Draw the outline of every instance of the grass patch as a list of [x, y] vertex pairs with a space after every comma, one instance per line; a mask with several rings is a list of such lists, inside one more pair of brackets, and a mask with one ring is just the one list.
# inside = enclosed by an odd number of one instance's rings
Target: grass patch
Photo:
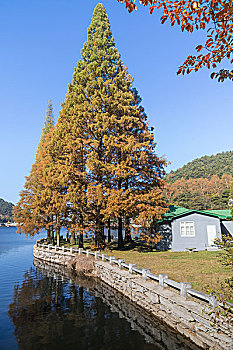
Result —
[[151, 272], [156, 274], [165, 273], [172, 279], [178, 282], [188, 282], [192, 284], [193, 288], [206, 293], [211, 290], [218, 292], [222, 292], [221, 282], [222, 284], [225, 279], [229, 277], [230, 272], [222, 266], [218, 259], [221, 252], [211, 251], [202, 251], [190, 253], [186, 252], [140, 252], [136, 249], [132, 250], [119, 251], [111, 247], [109, 247], [106, 252], [118, 258], [124, 259], [128, 263], [136, 263], [139, 268], [149, 268]]
[[[105, 254], [115, 256], [116, 259], [124, 259], [128, 263], [136, 263], [139, 268], [149, 268], [151, 272], [156, 274], [165, 273], [172, 279], [178, 282], [187, 282], [191, 283], [194, 289], [207, 293], [212, 290], [216, 292], [224, 294], [221, 284], [224, 284], [225, 279], [229, 278], [232, 274], [232, 272], [222, 266], [219, 260], [221, 251], [214, 251], [184, 252], [167, 252], [151, 251], [151, 247], [140, 242], [134, 242], [128, 245], [122, 250], [117, 249], [117, 244], [114, 242], [107, 246], [107, 247], [104, 251]], [[94, 242], [90, 241], [84, 241], [84, 249], [89, 249]], [[66, 242], [62, 242], [63, 245], [70, 247], [70, 244]], [[79, 248], [76, 245], [72, 247]]]

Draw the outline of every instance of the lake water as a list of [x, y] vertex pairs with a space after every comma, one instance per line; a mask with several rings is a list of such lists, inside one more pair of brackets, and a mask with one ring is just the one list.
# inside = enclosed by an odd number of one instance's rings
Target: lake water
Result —
[[46, 349], [112, 350], [124, 349], [145, 350], [160, 350], [197, 349], [197, 347], [190, 343], [180, 335], [169, 329], [157, 320], [149, 317], [120, 294], [113, 290], [103, 283], [91, 278], [86, 278], [72, 275], [61, 267], [44, 264], [36, 259], [33, 265], [33, 245], [36, 240], [27, 240], [25, 236], [16, 234], [16, 229], [0, 227], [0, 350], [21, 349], [25, 350]]

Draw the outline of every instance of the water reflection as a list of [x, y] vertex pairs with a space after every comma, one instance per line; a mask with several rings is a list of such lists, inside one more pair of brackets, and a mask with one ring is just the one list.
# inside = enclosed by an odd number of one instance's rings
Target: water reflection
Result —
[[19, 349], [104, 349], [108, 350], [123, 349], [137, 349], [144, 350], [167, 349], [171, 350], [180, 349], [185, 350], [198, 348], [162, 324], [155, 318], [151, 317], [125, 298], [120, 294], [102, 282], [94, 279], [74, 275], [60, 266], [44, 264], [39, 260], [34, 259], [34, 264], [37, 268], [32, 267], [25, 275], [21, 285], [15, 285], [13, 301], [9, 306], [9, 316], [14, 325], [14, 332]]

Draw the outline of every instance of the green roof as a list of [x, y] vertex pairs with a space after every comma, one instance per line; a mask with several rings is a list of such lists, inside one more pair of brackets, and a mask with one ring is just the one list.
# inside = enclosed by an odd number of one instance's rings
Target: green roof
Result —
[[200, 211], [202, 212], [216, 216], [220, 218], [221, 219], [232, 220], [231, 211], [232, 210], [206, 210], [204, 211]]
[[192, 210], [176, 206], [172, 205], [169, 206], [169, 211], [163, 215], [163, 218], [169, 219], [173, 219], [174, 217], [179, 216], [192, 211]]
[[189, 209], [176, 206], [172, 205], [169, 206], [169, 210], [167, 213], [163, 214], [163, 218], [162, 221], [167, 220], [172, 220], [177, 217], [182, 216], [189, 213], [199, 213], [201, 214], [213, 216], [223, 220], [232, 220], [231, 211], [232, 210], [203, 210]]

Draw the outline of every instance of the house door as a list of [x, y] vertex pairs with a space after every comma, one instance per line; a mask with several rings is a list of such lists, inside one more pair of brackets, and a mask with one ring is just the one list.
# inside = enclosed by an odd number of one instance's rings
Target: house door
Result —
[[217, 239], [216, 229], [216, 225], [207, 225], [207, 232], [208, 242], [208, 246], [210, 246], [214, 245], [214, 241], [216, 237]]

